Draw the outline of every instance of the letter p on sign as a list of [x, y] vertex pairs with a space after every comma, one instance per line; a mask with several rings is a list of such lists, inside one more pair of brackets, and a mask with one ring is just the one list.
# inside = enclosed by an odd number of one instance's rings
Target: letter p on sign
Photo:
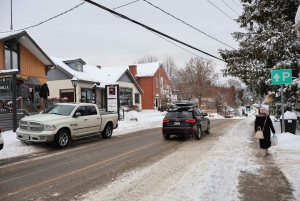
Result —
[[284, 82], [287, 78], [291, 77], [291, 74], [289, 72], [283, 72], [283, 77], [282, 78]]

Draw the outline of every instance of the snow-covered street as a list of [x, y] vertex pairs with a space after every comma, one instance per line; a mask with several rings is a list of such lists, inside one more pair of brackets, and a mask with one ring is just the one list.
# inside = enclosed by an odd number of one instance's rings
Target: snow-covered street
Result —
[[[78, 198], [75, 200], [188, 200], [237, 200], [241, 199], [238, 189], [238, 178], [241, 173], [248, 173], [259, 174], [260, 166], [257, 162], [257, 153], [261, 150], [252, 150], [250, 147], [253, 137], [253, 123], [255, 119], [254, 115], [249, 117], [240, 119], [232, 128], [219, 131], [224, 133], [213, 146], [209, 141], [205, 141], [205, 136], [201, 141], [205, 146], [198, 146], [197, 141], [189, 141], [180, 149], [154, 164], [150, 166], [129, 171], [119, 177], [114, 179], [108, 186], [104, 186]], [[299, 170], [300, 158], [299, 153], [300, 135], [287, 133], [280, 134], [280, 126], [279, 122], [273, 122], [278, 136], [279, 145], [270, 148], [271, 157], [285, 175], [294, 190], [293, 195], [297, 201], [300, 197], [300, 175]], [[121, 121], [118, 129], [114, 130], [114, 135], [123, 135], [133, 131], [161, 126], [161, 122], [165, 113], [149, 111], [142, 112], [132, 112], [125, 115], [125, 121]], [[12, 131], [2, 132], [5, 143], [4, 149], [0, 151], [0, 166], [1, 164], [1, 159], [26, 154], [42, 151], [42, 146], [28, 146], [18, 141]], [[130, 118], [137, 118], [139, 121], [129, 121]], [[211, 135], [215, 134], [214, 133], [213, 127]], [[234, 117], [231, 121], [235, 121]]]

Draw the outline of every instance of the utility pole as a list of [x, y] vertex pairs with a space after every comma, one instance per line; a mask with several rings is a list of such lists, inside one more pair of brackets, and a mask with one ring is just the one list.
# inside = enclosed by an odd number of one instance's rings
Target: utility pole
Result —
[[[16, 132], [17, 126], [17, 111], [16, 107], [17, 109], [16, 98], [17, 94], [16, 93], [17, 86], [16, 85], [16, 75], [14, 72], [12, 75], [12, 92], [13, 108], [13, 132]], [[13, 69], [13, 65], [12, 50], [10, 50], [10, 66], [11, 64], [10, 68]], [[13, 30], [12, 19], [12, 0], [11, 1], [11, 24], [10, 29]]]
[[10, 30], [13, 30], [12, 19], [12, 0], [11, 1], [11, 23]]

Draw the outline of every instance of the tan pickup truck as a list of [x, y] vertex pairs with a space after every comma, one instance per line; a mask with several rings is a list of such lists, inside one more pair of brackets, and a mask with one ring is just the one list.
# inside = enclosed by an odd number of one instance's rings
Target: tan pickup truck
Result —
[[110, 138], [114, 129], [118, 127], [118, 114], [109, 112], [100, 112], [97, 105], [89, 103], [58, 103], [51, 106], [51, 107], [39, 114], [24, 117], [20, 120], [19, 125], [16, 131], [16, 138], [22, 141], [35, 142], [52, 142], [55, 148], [63, 148], [67, 146], [70, 140], [73, 140], [89, 136], [101, 134], [103, 138]]

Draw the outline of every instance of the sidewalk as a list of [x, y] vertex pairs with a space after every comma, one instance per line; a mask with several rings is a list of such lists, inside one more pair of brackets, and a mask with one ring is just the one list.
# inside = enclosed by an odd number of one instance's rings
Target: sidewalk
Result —
[[259, 146], [259, 140], [254, 138], [254, 130], [253, 133], [253, 137], [251, 140], [252, 142], [249, 147], [251, 152], [256, 156], [256, 161], [252, 161], [262, 167], [256, 174], [250, 173], [242, 173], [239, 178], [239, 192], [241, 195], [241, 200], [252, 201], [284, 201], [297, 200], [293, 195], [293, 190], [289, 182], [275, 162], [274, 155], [263, 156], [263, 150]]

